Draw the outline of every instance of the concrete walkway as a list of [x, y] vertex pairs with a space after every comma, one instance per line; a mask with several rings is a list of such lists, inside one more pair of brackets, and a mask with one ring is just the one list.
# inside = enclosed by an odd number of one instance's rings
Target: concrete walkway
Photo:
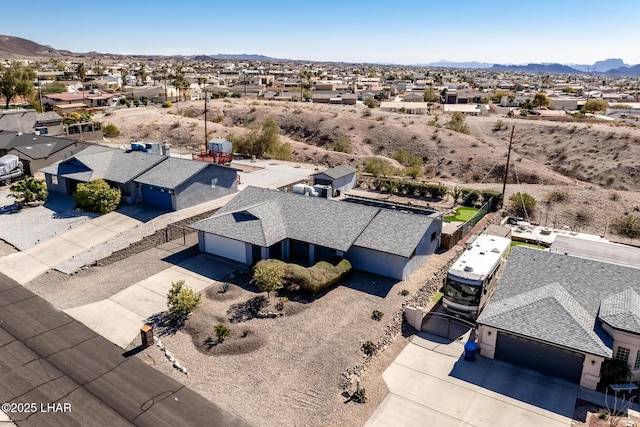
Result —
[[434, 425], [445, 427], [505, 427], [509, 426], [530, 427], [569, 427], [579, 387], [580, 386], [501, 362], [477, 356], [475, 361], [466, 361], [462, 358], [464, 341], [449, 342], [437, 337], [421, 333], [422, 337], [416, 336], [384, 373], [383, 378], [391, 391], [367, 423], [367, 427], [404, 427]]
[[135, 227], [141, 223], [141, 221], [118, 212], [112, 212], [86, 222], [64, 233], [36, 245], [29, 249], [0, 258], [0, 271], [20, 284], [24, 284], [41, 275], [65, 261], [91, 248], [112, 238], [118, 234]]
[[109, 298], [93, 303], [66, 310], [65, 312], [91, 329], [122, 348], [126, 348], [136, 337], [148, 317], [167, 310], [167, 295], [173, 282], [184, 280], [186, 285], [198, 292], [221, 279], [238, 268], [237, 265], [209, 255], [202, 254], [197, 256], [132, 285]]

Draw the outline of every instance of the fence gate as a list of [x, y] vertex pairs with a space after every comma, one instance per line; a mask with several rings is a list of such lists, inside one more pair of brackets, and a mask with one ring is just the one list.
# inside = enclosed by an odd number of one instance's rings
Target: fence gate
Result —
[[472, 322], [462, 319], [456, 317], [448, 314], [436, 312], [429, 312], [423, 317], [421, 330], [425, 332], [453, 340], [456, 340], [470, 331], [476, 329], [476, 324]]

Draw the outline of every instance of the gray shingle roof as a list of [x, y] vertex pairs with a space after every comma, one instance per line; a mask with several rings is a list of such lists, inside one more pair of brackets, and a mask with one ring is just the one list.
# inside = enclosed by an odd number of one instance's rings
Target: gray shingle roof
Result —
[[85, 182], [100, 178], [117, 183], [125, 184], [168, 158], [147, 153], [132, 151], [128, 152], [101, 146], [91, 146], [80, 152], [70, 159], [43, 169], [42, 172], [53, 174], [80, 181]]
[[[269, 246], [286, 238], [298, 240], [346, 252], [370, 225], [374, 227], [364, 238], [360, 246], [409, 257], [433, 218], [396, 212], [388, 212], [379, 208], [287, 193], [255, 187], [247, 187], [213, 216], [192, 225], [196, 229], [233, 239], [263, 246]], [[394, 232], [390, 232], [389, 221], [397, 221], [405, 225]], [[418, 237], [405, 230], [422, 231]], [[373, 220], [382, 213], [379, 222]]]
[[135, 178], [136, 182], [170, 189], [174, 189], [194, 175], [209, 167], [223, 167], [209, 163], [177, 158], [168, 158], [150, 170]]
[[433, 219], [424, 215], [409, 214], [382, 209], [379, 212], [354, 243], [357, 246], [397, 255], [409, 258], [431, 224]]
[[322, 174], [326, 175], [332, 179], [338, 179], [349, 175], [358, 171], [350, 165], [341, 165], [334, 167], [318, 173], [313, 175], [318, 175]]
[[28, 134], [21, 134], [23, 135], [18, 135], [10, 142], [13, 149], [33, 159], [41, 159], [46, 158], [55, 153], [67, 147], [76, 143], [76, 141], [70, 139], [45, 136], [40, 136]]
[[493, 296], [478, 319], [478, 323], [527, 336], [569, 348], [610, 357], [609, 338], [603, 335], [597, 318], [601, 302], [613, 295], [629, 290], [640, 293], [640, 270], [611, 264], [521, 247], [514, 247]]
[[602, 302], [599, 315], [600, 319], [614, 328], [638, 334], [640, 334], [640, 295], [631, 289], [628, 289], [624, 291], [611, 296], [607, 298]]

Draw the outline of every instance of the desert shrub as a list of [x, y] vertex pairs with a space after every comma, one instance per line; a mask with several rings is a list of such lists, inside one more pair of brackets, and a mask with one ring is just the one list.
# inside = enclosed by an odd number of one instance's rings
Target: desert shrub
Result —
[[278, 310], [280, 311], [284, 309], [285, 303], [289, 301], [290, 300], [286, 297], [282, 297], [276, 302], [275, 306], [276, 310]]
[[384, 313], [378, 310], [373, 310], [371, 318], [374, 320], [379, 321], [381, 320], [384, 315]]
[[505, 122], [501, 120], [500, 119], [496, 121], [493, 128], [494, 130], [498, 131], [506, 127]]
[[366, 342], [362, 344], [361, 348], [363, 352], [367, 355], [372, 355], [377, 350], [377, 346], [371, 341], [366, 341]]
[[244, 135], [239, 137], [235, 136], [228, 137], [232, 141], [234, 151], [246, 155], [259, 157], [272, 158], [280, 160], [290, 160], [292, 156], [291, 153], [291, 146], [287, 143], [280, 143], [279, 127], [275, 121], [268, 119], [264, 121], [251, 123], [248, 128], [250, 130]]
[[103, 134], [105, 137], [110, 138], [116, 137], [120, 135], [120, 131], [118, 127], [113, 124], [109, 123], [102, 128]]
[[228, 282], [223, 282], [225, 283], [221, 284], [219, 292], [222, 293], [226, 293], [230, 289], [230, 285], [232, 285]]
[[397, 161], [405, 166], [422, 166], [423, 162], [422, 158], [416, 155], [409, 152], [406, 148], [402, 147], [397, 151], [391, 153], [390, 157]]
[[613, 201], [617, 201], [619, 200], [619, 196], [618, 193], [614, 192], [613, 192], [609, 194], [609, 200]]
[[102, 179], [97, 179], [87, 183], [79, 183], [76, 190], [73, 194], [73, 198], [78, 208], [86, 211], [104, 214], [113, 211], [119, 205], [121, 198], [121, 192], [119, 188], [111, 188], [107, 182]]
[[422, 170], [420, 166], [415, 165], [413, 166], [408, 166], [403, 169], [403, 175], [409, 176], [410, 177], [414, 179], [423, 176], [423, 174]]
[[201, 294], [197, 293], [191, 288], [185, 285], [185, 280], [180, 280], [176, 282], [172, 282], [171, 287], [167, 296], [167, 305], [170, 315], [176, 320], [184, 320], [196, 308], [201, 304]]
[[26, 177], [25, 179], [11, 185], [9, 189], [11, 193], [7, 197], [15, 198], [17, 202], [21, 204], [30, 203], [38, 201], [46, 201], [48, 193], [45, 182], [31, 177]]
[[381, 158], [375, 157], [370, 157], [364, 160], [364, 169], [366, 173], [370, 173], [377, 177], [377, 176], [386, 175], [388, 174], [391, 168], [391, 164], [386, 160]]
[[285, 271], [282, 264], [274, 262], [268, 262], [272, 260], [261, 260], [254, 267], [251, 282], [255, 284], [261, 292], [267, 292], [269, 298], [271, 292], [282, 288], [284, 284], [284, 277]]
[[591, 216], [589, 212], [581, 209], [574, 213], [574, 220], [576, 225], [581, 226], [587, 225], [589, 224], [591, 220]]
[[372, 109], [376, 107], [376, 103], [374, 99], [370, 97], [367, 97], [363, 102], [363, 104], [367, 106], [370, 109]]
[[363, 118], [370, 117], [372, 114], [370, 109], [367, 109], [363, 111], [361, 117]]
[[607, 109], [609, 105], [605, 100], [597, 99], [589, 99], [580, 110], [583, 113], [592, 113], [603, 112]]
[[403, 296], [408, 296], [410, 292], [406, 289], [403, 289], [398, 293]]
[[219, 324], [215, 326], [214, 327], [214, 331], [218, 340], [219, 343], [222, 343], [226, 337], [230, 334], [230, 330], [226, 327], [223, 325]]
[[465, 122], [465, 117], [463, 113], [458, 112], [454, 112], [450, 120], [446, 123], [445, 127], [450, 130], [465, 134], [470, 134], [470, 130], [468, 126]]
[[633, 239], [640, 237], [640, 217], [636, 215], [631, 215], [627, 214], [613, 219], [610, 223], [610, 228], [612, 232], [621, 236], [627, 237]]
[[515, 215], [522, 217], [526, 217], [531, 215], [535, 209], [536, 205], [536, 200], [532, 196], [527, 193], [518, 192], [510, 197], [511, 209]]
[[359, 403], [366, 403], [367, 399], [367, 397], [366, 392], [364, 388], [360, 388], [360, 389], [353, 393], [352, 397], [351, 397], [354, 402]]
[[238, 92], [234, 92], [230, 94], [231, 98], [241, 98], [242, 96], [242, 94]]
[[347, 153], [352, 153], [352, 150], [349, 139], [342, 135], [337, 138], [332, 147], [333, 151]]
[[554, 190], [547, 195], [546, 199], [548, 203], [559, 203], [566, 202], [568, 199], [568, 195], [565, 191], [561, 190]]

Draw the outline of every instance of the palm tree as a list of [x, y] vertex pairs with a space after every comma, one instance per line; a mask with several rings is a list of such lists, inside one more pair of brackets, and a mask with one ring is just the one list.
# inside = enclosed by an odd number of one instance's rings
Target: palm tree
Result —
[[85, 97], [84, 88], [84, 80], [86, 76], [87, 72], [84, 62], [80, 62], [77, 66], [75, 71], [78, 77], [82, 83], [83, 100], [83, 102]]
[[126, 83], [126, 77], [127, 77], [129, 73], [127, 69], [125, 68], [120, 68], [119, 70], [121, 75], [122, 83], [122, 88], [124, 91], [124, 87]]
[[42, 201], [46, 200], [48, 194], [46, 188], [46, 184], [41, 180], [37, 180], [32, 177], [27, 177], [27, 178], [10, 186], [11, 193], [8, 196], [16, 199], [20, 204], [31, 203], [37, 201]]
[[164, 64], [161, 68], [161, 73], [164, 84], [165, 92], [165, 101], [166, 103], [168, 99], [167, 92], [167, 85], [168, 67], [165, 65]]
[[600, 385], [605, 388], [610, 384], [627, 383], [632, 377], [632, 373], [627, 363], [621, 360], [613, 359], [603, 361], [601, 368], [601, 376]]

